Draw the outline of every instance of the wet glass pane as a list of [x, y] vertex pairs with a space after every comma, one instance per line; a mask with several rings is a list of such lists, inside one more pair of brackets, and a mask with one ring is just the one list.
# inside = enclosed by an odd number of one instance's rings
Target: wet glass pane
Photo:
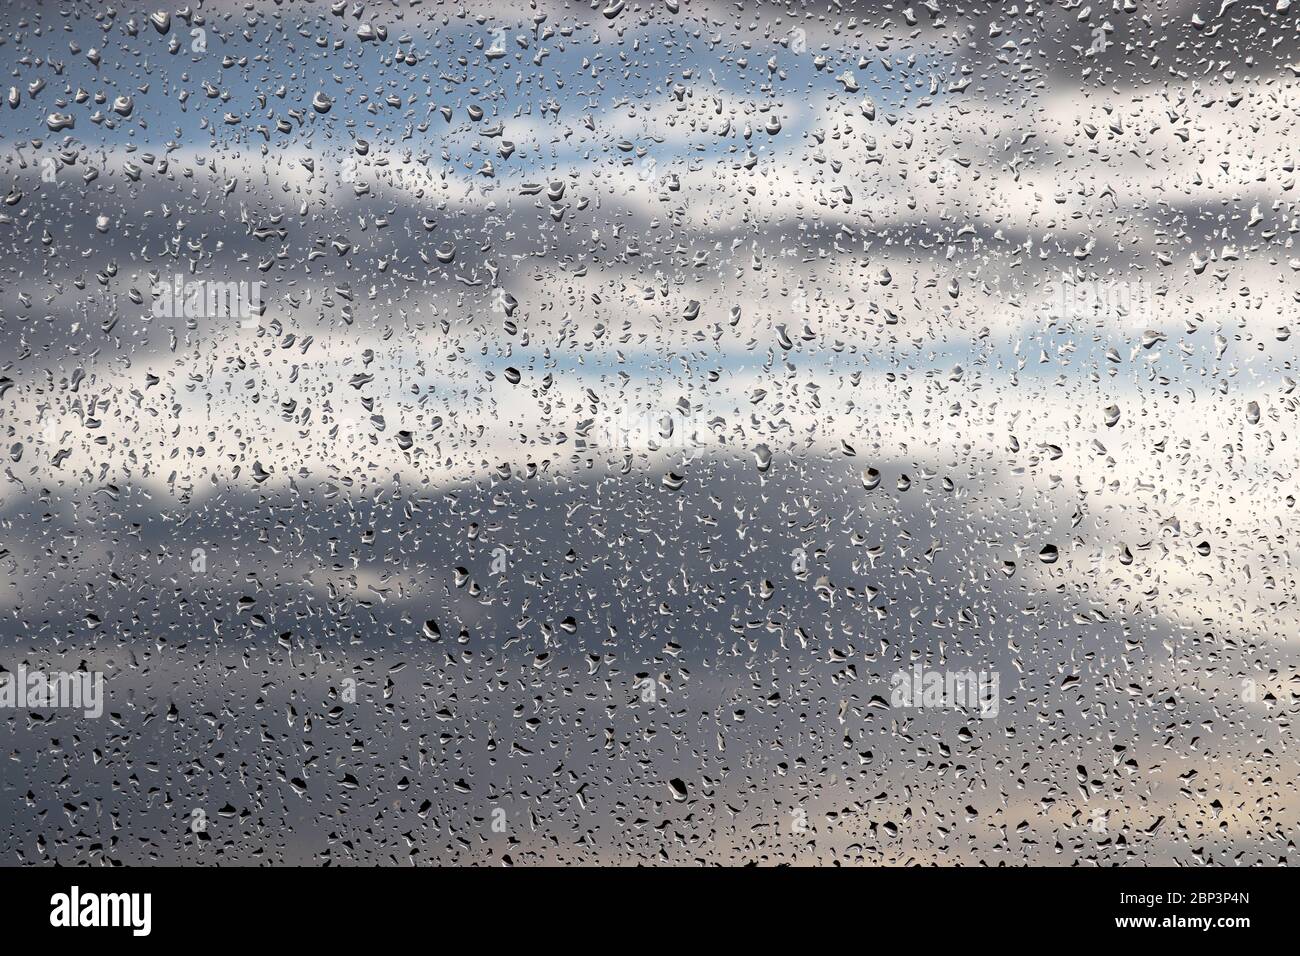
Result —
[[0, 9], [0, 196], [0, 751], [0, 862], [52, 864], [1275, 864], [1286, 860], [1300, 818], [1292, 728], [1300, 660], [1296, 557], [1297, 86], [1300, 40], [1290, 0], [1092, 4], [580, 2], [205, 2], [176, 7], [14, 0]]

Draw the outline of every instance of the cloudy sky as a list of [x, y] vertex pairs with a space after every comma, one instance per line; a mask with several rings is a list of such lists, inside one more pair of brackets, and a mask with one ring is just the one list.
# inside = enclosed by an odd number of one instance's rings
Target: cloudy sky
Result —
[[[673, 3], [222, 3], [176, 9], [24, 2], [0, 10], [7, 79], [0, 119], [5, 200], [0, 209], [1, 665], [105, 674], [105, 716], [29, 708], [1, 710], [3, 863], [333, 863], [1273, 865], [1287, 862], [1300, 811], [1290, 719], [1300, 690], [1295, 558], [1295, 320], [1300, 284], [1295, 188], [1300, 34], [1287, 2], [1040, 5]], [[993, 714], [948, 698], [912, 706], [891, 693], [895, 674], [996, 674]], [[178, 285], [199, 297], [189, 313], [160, 305]]]

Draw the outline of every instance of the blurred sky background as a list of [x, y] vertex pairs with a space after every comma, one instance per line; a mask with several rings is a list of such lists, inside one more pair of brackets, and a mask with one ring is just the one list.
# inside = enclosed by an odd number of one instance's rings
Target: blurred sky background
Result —
[[[1286, 3], [951, 4], [211, 2], [171, 8], [27, 1], [4, 6], [0, 298], [0, 594], [4, 666], [105, 672], [106, 715], [0, 710], [3, 863], [620, 864], [1274, 865], [1288, 862], [1299, 810], [1291, 722], [1297, 691], [1295, 436], [1297, 19]], [[890, 676], [913, 666], [1000, 674], [998, 714], [892, 705]], [[159, 317], [154, 294], [180, 274], [189, 282], [261, 283], [261, 315]]]

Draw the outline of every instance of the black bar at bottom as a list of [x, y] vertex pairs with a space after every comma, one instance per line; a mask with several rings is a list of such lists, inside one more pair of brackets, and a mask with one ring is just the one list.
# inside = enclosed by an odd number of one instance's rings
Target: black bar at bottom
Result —
[[697, 870], [585, 870], [537, 872], [495, 869], [69, 869], [43, 867], [0, 871], [7, 922], [26, 933], [112, 937], [127, 945], [201, 940], [210, 945], [278, 942], [374, 945], [389, 932], [443, 932], [454, 927], [498, 941], [536, 942], [539, 931], [557, 940], [568, 934], [610, 933], [610, 944], [629, 935], [710, 925], [731, 938], [753, 934], [766, 943], [774, 923], [872, 928], [885, 922], [922, 932], [928, 940], [970, 941], [972, 930], [1045, 930], [1085, 941], [1104, 935], [1183, 938], [1190, 933], [1230, 944], [1237, 935], [1263, 929], [1282, 930], [1297, 885], [1287, 869], [1019, 869]]

